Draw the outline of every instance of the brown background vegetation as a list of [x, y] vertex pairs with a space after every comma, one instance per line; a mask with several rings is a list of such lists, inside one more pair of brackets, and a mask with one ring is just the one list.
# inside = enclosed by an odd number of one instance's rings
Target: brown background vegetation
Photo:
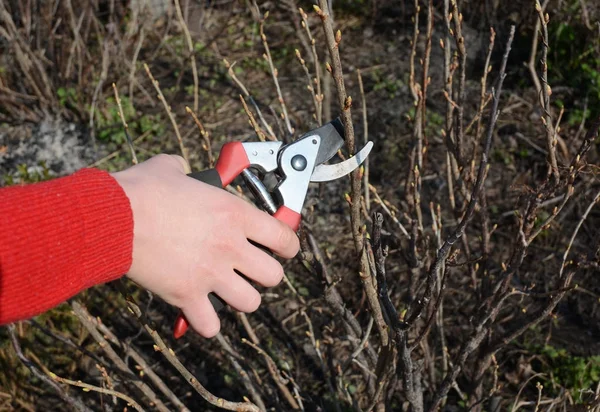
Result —
[[[176, 342], [170, 336], [177, 311], [132, 284], [115, 283], [96, 287], [40, 317], [0, 330], [0, 407], [9, 410], [118, 410], [126, 403], [96, 388], [117, 392], [146, 410], [218, 410], [219, 398], [242, 403], [239, 410], [553, 410], [598, 409], [600, 401], [600, 287], [598, 281], [598, 224], [597, 139], [600, 102], [600, 8], [588, 0], [552, 0], [536, 7], [536, 1], [333, 1], [333, 15], [309, 1], [180, 1], [181, 15], [173, 2], [164, 15], [129, 1], [7, 1], [0, 3], [0, 149], [5, 185], [36, 181], [70, 172], [58, 155], [39, 166], [37, 155], [21, 156], [18, 147], [41, 145], [40, 125], [50, 119], [57, 129], [75, 128], [82, 163], [117, 171], [132, 162], [111, 84], [118, 90], [138, 160], [163, 152], [179, 153], [182, 145], [194, 170], [207, 168], [225, 141], [258, 139], [240, 102], [240, 95], [257, 118], [259, 131], [288, 142], [339, 113], [345, 120], [348, 147], [360, 147], [366, 138], [376, 143], [367, 168], [352, 177], [310, 188], [301, 232], [302, 254], [286, 263], [286, 282], [264, 293], [263, 307], [247, 317], [226, 309], [222, 314], [222, 335], [209, 341], [190, 334]], [[161, 103], [143, 64], [158, 81], [169, 111]], [[196, 113], [205, 131], [200, 133], [186, 106]], [[81, 382], [95, 387], [82, 393]]]

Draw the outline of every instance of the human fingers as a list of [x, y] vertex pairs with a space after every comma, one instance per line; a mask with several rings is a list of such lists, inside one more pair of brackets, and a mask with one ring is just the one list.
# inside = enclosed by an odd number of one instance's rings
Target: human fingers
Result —
[[190, 300], [189, 303], [182, 310], [192, 328], [201, 335], [207, 338], [213, 337], [220, 331], [220, 321], [207, 295], [203, 295]]
[[257, 247], [247, 242], [246, 245], [242, 246], [238, 252], [238, 260], [235, 268], [241, 272], [248, 278], [266, 287], [272, 287], [279, 284], [283, 277], [283, 268], [279, 262], [275, 259]]
[[285, 224], [279, 221], [273, 217], [260, 210], [250, 206], [244, 213], [244, 229], [247, 238], [256, 242], [269, 249], [278, 255], [287, 258], [292, 258], [298, 253], [299, 247], [299, 239], [293, 230]]
[[219, 283], [213, 286], [214, 293], [215, 293], [228, 304], [235, 309], [239, 311], [248, 313], [253, 312], [258, 308], [261, 302], [261, 297], [259, 292], [249, 283], [240, 276], [232, 271], [231, 270], [230, 274], [224, 275]]

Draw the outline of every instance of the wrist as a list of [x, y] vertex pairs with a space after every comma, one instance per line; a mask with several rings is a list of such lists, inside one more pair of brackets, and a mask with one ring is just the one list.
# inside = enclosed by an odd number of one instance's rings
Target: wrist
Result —
[[141, 236], [143, 217], [143, 207], [144, 203], [142, 197], [143, 193], [142, 182], [136, 181], [135, 176], [132, 176], [131, 169], [128, 169], [124, 171], [113, 173], [111, 175], [119, 185], [129, 200], [133, 224], [132, 237], [132, 262], [128, 272], [128, 274], [135, 272], [136, 261], [136, 257], [139, 253], [139, 241], [142, 236]]

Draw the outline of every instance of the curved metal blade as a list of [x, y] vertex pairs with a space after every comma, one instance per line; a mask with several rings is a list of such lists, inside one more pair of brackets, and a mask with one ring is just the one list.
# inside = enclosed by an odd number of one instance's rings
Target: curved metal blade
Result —
[[315, 165], [319, 165], [327, 161], [333, 157], [344, 144], [344, 128], [342, 123], [339, 118], [338, 118], [316, 129], [310, 131], [300, 138], [298, 140], [311, 137], [317, 134], [321, 137], [321, 144], [315, 161]]
[[311, 182], [324, 182], [334, 180], [344, 176], [348, 174], [360, 166], [368, 156], [373, 146], [373, 142], [369, 141], [355, 156], [340, 163], [332, 165], [322, 165], [316, 166], [311, 177]]

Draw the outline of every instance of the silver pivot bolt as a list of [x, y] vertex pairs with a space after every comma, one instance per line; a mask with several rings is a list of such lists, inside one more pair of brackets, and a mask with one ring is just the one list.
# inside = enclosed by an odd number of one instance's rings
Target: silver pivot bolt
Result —
[[297, 171], [302, 171], [306, 169], [307, 165], [307, 159], [302, 155], [299, 154], [294, 156], [291, 160], [291, 164], [293, 168]]

